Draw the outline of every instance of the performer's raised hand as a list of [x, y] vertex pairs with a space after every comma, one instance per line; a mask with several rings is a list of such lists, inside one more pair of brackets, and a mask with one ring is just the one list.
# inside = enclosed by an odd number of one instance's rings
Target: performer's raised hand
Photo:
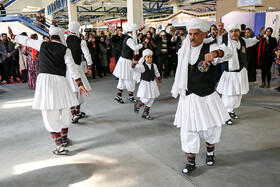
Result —
[[134, 61], [131, 66], [133, 69], [138, 63], [138, 61]]
[[13, 34], [13, 33], [12, 29], [8, 26], [8, 31], [10, 38]]
[[264, 37], [265, 31], [265, 27], [263, 27], [265, 26], [261, 27], [260, 31], [260, 35], [259, 33], [260, 37]]
[[79, 88], [80, 95], [81, 95], [83, 91], [85, 95], [87, 98], [89, 95], [88, 91], [87, 91], [83, 85], [80, 85]]

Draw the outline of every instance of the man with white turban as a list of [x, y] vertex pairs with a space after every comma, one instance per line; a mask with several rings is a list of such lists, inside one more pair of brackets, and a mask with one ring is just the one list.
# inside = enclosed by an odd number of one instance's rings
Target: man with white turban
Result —
[[[254, 45], [259, 41], [258, 39], [262, 38], [264, 34], [263, 29], [257, 37], [246, 39], [240, 37], [240, 33], [241, 29], [240, 24], [235, 23], [228, 26], [227, 29], [228, 34], [223, 37], [222, 43], [226, 45], [233, 52], [233, 56], [228, 61], [224, 62], [225, 66], [225, 70], [222, 75], [220, 79], [217, 87], [217, 91], [222, 95], [222, 100], [229, 114], [232, 119], [238, 119], [238, 117], [233, 110], [240, 106], [242, 95], [247, 94], [249, 90], [249, 85], [247, 71], [247, 65], [248, 67], [246, 48], [250, 47]], [[231, 118], [226, 124], [231, 125], [232, 123]]]
[[220, 142], [221, 130], [221, 126], [230, 118], [224, 106], [220, 97], [215, 90], [215, 81], [216, 65], [231, 57], [231, 51], [224, 45], [220, 47], [216, 44], [204, 44], [203, 41], [207, 34], [209, 27], [208, 23], [200, 19], [191, 19], [187, 25], [188, 34], [181, 47], [178, 53], [178, 65], [174, 82], [171, 93], [176, 98], [180, 94], [177, 110], [175, 116], [174, 125], [181, 129], [181, 143], [182, 149], [186, 154], [188, 162], [182, 172], [186, 174], [192, 171], [196, 168], [195, 157], [200, 148], [200, 138], [205, 139], [207, 151], [206, 158], [206, 164], [211, 166], [215, 163], [214, 153], [215, 143]]
[[[92, 89], [83, 70], [82, 64], [81, 63], [82, 59], [82, 55], [83, 53], [89, 67], [89, 74], [91, 74], [92, 64], [93, 64], [90, 52], [89, 52], [86, 41], [81, 39], [79, 36], [79, 32], [80, 24], [77, 22], [70, 22], [68, 26], [70, 33], [66, 38], [67, 47], [70, 49], [75, 63], [76, 64], [76, 68], [79, 72], [81, 76], [81, 79], [87, 91], [93, 90]], [[71, 88], [78, 100], [79, 101], [79, 105], [71, 107], [72, 121], [72, 123], [77, 123], [79, 119], [85, 116], [85, 113], [80, 111], [81, 104], [84, 102], [84, 96], [79, 94], [79, 89], [73, 77], [71, 76], [70, 71], [67, 71], [66, 76], [67, 79]]]
[[41, 40], [34, 40], [26, 36], [20, 35], [15, 36], [10, 27], [8, 27], [9, 33], [12, 39], [21, 44], [34, 48], [40, 52], [39, 62], [39, 74], [37, 78], [33, 107], [33, 109], [42, 111], [43, 120], [46, 128], [54, 139], [57, 146], [53, 153], [57, 155], [65, 154], [69, 151], [64, 149], [68, 142], [67, 135], [70, 124], [70, 107], [78, 105], [77, 99], [70, 88], [66, 78], [66, 69], [69, 69], [70, 73], [78, 85], [80, 92], [84, 92], [87, 97], [88, 93], [81, 80], [81, 76], [76, 67], [70, 50], [65, 45], [64, 30], [58, 27], [51, 26], [49, 31], [51, 42], [45, 42]]
[[[137, 95], [140, 99], [140, 101], [134, 105], [134, 112], [138, 114], [141, 107], [144, 106], [144, 111], [142, 114], [142, 118], [150, 120], [153, 120], [150, 116], [150, 109], [154, 101], [154, 99], [160, 95], [158, 87], [160, 87], [161, 83], [161, 78], [157, 65], [152, 62], [153, 58], [153, 52], [149, 49], [145, 49], [142, 54], [142, 56], [139, 62], [134, 62], [132, 65], [132, 70], [137, 73], [141, 73], [141, 79], [138, 90]], [[158, 85], [155, 79], [157, 77]]]
[[143, 44], [140, 44], [136, 45], [134, 40], [133, 39], [133, 31], [137, 31], [137, 27], [136, 23], [131, 25], [130, 24], [127, 30], [127, 35], [124, 39], [122, 49], [121, 57], [120, 57], [116, 66], [113, 73], [118, 79], [119, 77], [118, 86], [117, 84], [118, 91], [117, 95], [115, 98], [115, 100], [122, 104], [124, 103], [123, 99], [122, 98], [122, 93], [125, 88], [129, 93], [129, 95], [127, 99], [132, 102], [136, 102], [135, 97], [134, 99], [133, 93], [135, 89], [135, 81], [133, 78], [133, 71], [131, 71], [131, 67], [133, 58], [134, 51], [136, 51], [140, 50], [143, 46]]

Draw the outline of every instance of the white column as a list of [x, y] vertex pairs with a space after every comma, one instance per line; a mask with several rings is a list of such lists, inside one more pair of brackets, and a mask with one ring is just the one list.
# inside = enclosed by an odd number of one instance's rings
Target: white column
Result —
[[128, 24], [137, 24], [139, 28], [143, 25], [143, 0], [127, 0], [127, 14]]
[[76, 4], [72, 4], [71, 1], [72, 0], [67, 0], [68, 7], [68, 11], [69, 23], [73, 21], [78, 21], [77, 6]]
[[47, 20], [48, 22], [49, 20], [50, 24], [53, 19], [53, 14], [49, 15], [48, 14], [47, 8], [45, 8], [45, 17]]

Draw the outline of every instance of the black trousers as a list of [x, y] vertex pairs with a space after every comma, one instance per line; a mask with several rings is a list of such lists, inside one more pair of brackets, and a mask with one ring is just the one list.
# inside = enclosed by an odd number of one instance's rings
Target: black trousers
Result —
[[[168, 63], [169, 59], [168, 57], [168, 53], [162, 54], [162, 52], [159, 56], [158, 54], [158, 60], [157, 58], [158, 62], [158, 69], [161, 76], [162, 76], [164, 70], [164, 77], [165, 76], [167, 76], [168, 70]], [[164, 65], [164, 69], [163, 68]]]
[[177, 60], [178, 62], [177, 55], [178, 54], [174, 53], [169, 57], [168, 65], [166, 73], [166, 76], [170, 76], [172, 70], [174, 70], [174, 74], [175, 76], [177, 65]]
[[10, 82], [10, 76], [13, 76], [13, 80], [16, 80], [16, 65], [15, 61], [11, 58], [5, 58], [7, 59], [3, 62], [4, 70], [4, 75], [3, 80], [7, 80], [5, 81]]
[[271, 80], [271, 72], [272, 62], [268, 62], [266, 63], [264, 64], [266, 65], [262, 65], [260, 66], [261, 70], [261, 74], [262, 82], [266, 82], [266, 80], [269, 84]]
[[92, 68], [92, 75], [94, 79], [96, 74], [94, 73], [96, 72], [98, 76], [101, 76], [101, 67], [99, 59], [92, 59], [93, 63]]
[[28, 72], [26, 68], [25, 70], [21, 70], [22, 75], [22, 79], [23, 81], [27, 81], [28, 79]]
[[1, 80], [4, 80], [5, 72], [3, 63], [4, 62], [0, 63], [0, 72]]

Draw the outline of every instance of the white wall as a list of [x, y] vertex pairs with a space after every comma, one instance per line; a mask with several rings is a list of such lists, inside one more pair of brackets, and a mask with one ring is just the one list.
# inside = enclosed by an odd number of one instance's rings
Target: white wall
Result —
[[13, 33], [17, 35], [23, 32], [26, 32], [28, 35], [29, 36], [32, 34], [37, 33], [37, 34], [40, 40], [41, 38], [42, 40], [42, 35], [38, 33], [26, 26], [20, 22], [0, 22], [0, 33], [8, 33], [8, 26], [10, 26], [10, 27], [13, 31]]
[[231, 12], [222, 17], [222, 21], [224, 24], [226, 30], [227, 26], [233, 23], [245, 24], [246, 26], [246, 27], [250, 28], [254, 30], [255, 24], [255, 13], [241, 12], [240, 12], [235, 11]]
[[[279, 17], [280, 19], [280, 11], [276, 12], [267, 12], [266, 15], [266, 20], [265, 24], [266, 22], [265, 26], [266, 28], [268, 27], [272, 27], [274, 30], [273, 34], [272, 35], [272, 36], [277, 38], [278, 40], [279, 36], [280, 23]], [[278, 19], [276, 19], [276, 16], [278, 16]], [[278, 22], [275, 21], [277, 20]]]
[[266, 15], [266, 22], [265, 27], [272, 27], [272, 29], [275, 23], [276, 17], [276, 15], [279, 15], [280, 17], [280, 11], [276, 12], [267, 12]]

